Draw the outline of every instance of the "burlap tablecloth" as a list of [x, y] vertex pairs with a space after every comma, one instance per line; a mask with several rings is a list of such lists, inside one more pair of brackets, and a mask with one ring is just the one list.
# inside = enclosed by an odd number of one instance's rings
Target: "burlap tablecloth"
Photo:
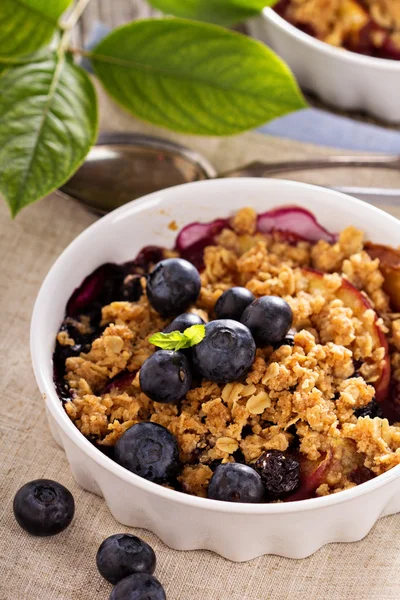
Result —
[[[12, 222], [4, 203], [0, 203], [0, 527], [0, 600], [108, 600], [111, 587], [97, 573], [94, 556], [101, 541], [110, 534], [127, 530], [113, 519], [102, 499], [79, 488], [71, 476], [64, 452], [54, 443], [47, 426], [43, 404], [32, 373], [29, 354], [29, 324], [34, 301], [44, 276], [60, 252], [96, 218], [77, 203], [61, 200], [53, 195], [24, 211]], [[394, 516], [380, 520], [367, 538], [359, 543], [327, 546], [308, 559], [297, 561], [267, 556], [242, 564], [234, 564], [209, 552], [177, 552], [166, 547], [152, 534], [143, 530], [134, 531], [153, 546], [157, 554], [157, 576], [164, 585], [169, 600], [348, 600], [398, 600], [400, 596], [400, 517]], [[13, 519], [12, 502], [16, 490], [27, 481], [40, 477], [53, 478], [67, 486], [75, 496], [76, 516], [69, 530], [53, 538], [34, 538], [22, 531]], [[335, 151], [253, 134], [223, 140], [188, 138], [166, 134], [202, 151], [222, 169], [233, 167], [253, 158], [269, 160], [333, 154]], [[322, 183], [400, 186], [400, 173], [358, 172], [343, 170], [335, 173], [302, 174], [301, 179]], [[167, 135], [151, 127], [137, 123], [103, 98], [101, 126], [103, 130], [136, 130]], [[388, 210], [400, 217], [400, 208]]]

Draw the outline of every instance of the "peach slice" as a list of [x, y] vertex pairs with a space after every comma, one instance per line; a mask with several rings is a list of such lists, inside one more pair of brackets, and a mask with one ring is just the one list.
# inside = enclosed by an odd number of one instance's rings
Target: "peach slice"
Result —
[[125, 370], [116, 376], [111, 380], [109, 382], [105, 387], [102, 392], [102, 394], [110, 393], [113, 389], [117, 388], [122, 392], [126, 391], [131, 385], [136, 375], [136, 371], [134, 372], [130, 372]]
[[400, 311], [400, 250], [383, 245], [374, 244], [368, 241], [365, 245], [366, 251], [372, 259], [378, 258], [380, 262], [380, 269], [384, 278], [384, 283], [383, 288], [390, 298], [392, 308], [396, 311]]
[[314, 497], [316, 491], [320, 485], [326, 483], [330, 480], [344, 484], [349, 480], [358, 485], [367, 481], [374, 477], [374, 474], [368, 469], [364, 465], [365, 456], [357, 451], [357, 446], [353, 440], [338, 438], [330, 439], [331, 445], [323, 458], [317, 461], [312, 461], [300, 453], [297, 457], [300, 463], [301, 470], [300, 487], [284, 501], [292, 501], [301, 500]]
[[325, 476], [332, 462], [333, 456], [332, 450], [329, 450], [325, 456], [321, 461], [311, 461], [301, 455], [298, 458], [300, 462], [301, 470], [300, 486], [296, 491], [285, 499], [284, 502], [289, 502], [307, 499], [313, 497], [318, 487], [324, 482]]
[[[351, 308], [354, 316], [362, 322], [365, 330], [371, 335], [374, 350], [382, 346], [385, 351], [385, 356], [381, 364], [379, 378], [374, 384], [376, 392], [376, 400], [381, 403], [388, 395], [390, 379], [390, 359], [387, 339], [377, 323], [378, 317], [375, 312], [375, 317], [372, 323], [369, 319], [365, 318], [365, 311], [373, 309], [369, 299], [347, 280], [342, 277], [342, 285], [336, 292], [336, 296], [341, 300], [345, 306]], [[309, 285], [309, 291], [318, 291], [323, 295], [327, 288], [326, 281], [323, 273], [309, 268], [302, 268], [303, 275], [307, 278]]]

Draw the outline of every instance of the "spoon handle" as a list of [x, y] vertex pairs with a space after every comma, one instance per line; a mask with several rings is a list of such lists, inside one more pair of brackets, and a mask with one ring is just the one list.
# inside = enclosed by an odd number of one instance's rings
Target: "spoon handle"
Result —
[[225, 172], [219, 177], [265, 177], [276, 174], [293, 171], [297, 171], [313, 169], [338, 168], [343, 167], [359, 167], [396, 169], [400, 170], [400, 155], [370, 155], [368, 156], [335, 156], [318, 159], [296, 160], [271, 163], [267, 163], [256, 161], [242, 167]]

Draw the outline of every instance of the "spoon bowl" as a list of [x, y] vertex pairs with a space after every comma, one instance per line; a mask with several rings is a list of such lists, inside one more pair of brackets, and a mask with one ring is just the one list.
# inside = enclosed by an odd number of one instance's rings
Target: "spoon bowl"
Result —
[[133, 200], [159, 190], [186, 183], [215, 178], [217, 173], [210, 163], [199, 154], [175, 143], [165, 140], [136, 134], [112, 133], [100, 134], [97, 144], [92, 148], [80, 169], [60, 188], [61, 192], [102, 213], [108, 212]]

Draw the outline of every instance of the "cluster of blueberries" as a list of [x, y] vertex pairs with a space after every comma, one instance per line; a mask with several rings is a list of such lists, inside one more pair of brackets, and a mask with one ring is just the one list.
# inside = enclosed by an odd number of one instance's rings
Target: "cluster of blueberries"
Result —
[[[175, 317], [163, 332], [184, 331], [193, 325], [205, 324], [205, 338], [191, 348], [179, 351], [159, 350], [146, 360], [139, 373], [141, 390], [152, 400], [161, 403], [179, 403], [187, 394], [194, 378], [202, 378], [222, 384], [242, 380], [255, 360], [256, 346], [277, 346], [283, 343], [293, 344], [293, 336], [288, 335], [293, 319], [291, 308], [283, 299], [275, 296], [265, 296], [258, 299], [245, 287], [233, 287], [224, 292], [217, 301], [215, 308], [216, 319], [206, 324], [198, 315], [184, 312], [198, 299], [201, 285], [199, 272], [191, 263], [178, 257], [160, 261], [147, 278], [147, 296], [152, 307], [165, 317]], [[253, 467], [239, 463], [222, 464], [217, 467], [210, 482], [208, 492], [209, 498], [234, 502], [251, 502], [256, 503], [283, 497], [294, 491], [300, 483], [300, 465], [295, 459], [275, 449], [264, 453]], [[150, 422], [141, 422], [128, 429], [120, 438], [115, 447], [115, 460], [133, 473], [156, 483], [164, 483], [174, 479], [180, 469], [178, 444], [172, 433], [161, 425]]]
[[[98, 550], [96, 560], [98, 570], [105, 579], [115, 586], [112, 591], [109, 600], [166, 600], [165, 592], [160, 582], [153, 576], [156, 566], [156, 557], [152, 547], [136, 536], [129, 534], [114, 534], [103, 541]], [[21, 487], [15, 495], [13, 506], [15, 518], [20, 526], [26, 531], [32, 535], [44, 537], [54, 535], [62, 532], [69, 526], [73, 518], [75, 510], [74, 498], [69, 490], [58, 482], [45, 479], [38, 479], [30, 482]]]

